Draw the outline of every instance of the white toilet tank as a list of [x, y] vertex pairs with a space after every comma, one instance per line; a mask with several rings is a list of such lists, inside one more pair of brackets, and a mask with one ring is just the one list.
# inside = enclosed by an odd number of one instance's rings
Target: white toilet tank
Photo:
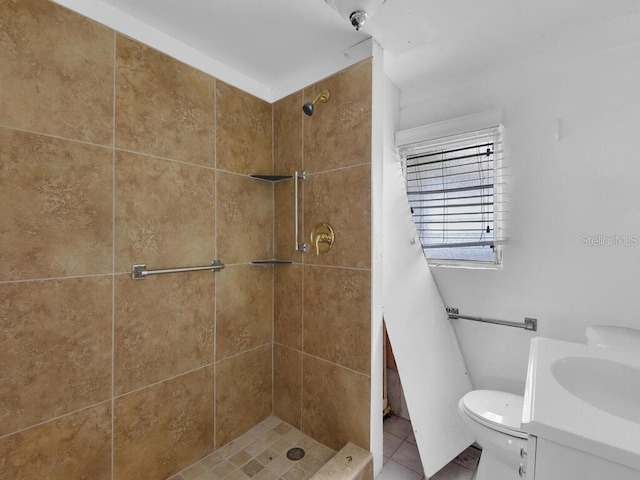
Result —
[[585, 333], [588, 344], [602, 347], [615, 348], [640, 352], [640, 330], [625, 327], [611, 326], [594, 326], [587, 327]]

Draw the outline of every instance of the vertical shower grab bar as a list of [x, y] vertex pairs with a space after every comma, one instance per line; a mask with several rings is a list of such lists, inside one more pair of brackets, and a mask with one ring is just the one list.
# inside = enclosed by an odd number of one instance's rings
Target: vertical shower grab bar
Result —
[[306, 171], [296, 171], [294, 175], [294, 231], [295, 229], [294, 240], [295, 250], [300, 251], [304, 253], [307, 252], [307, 243], [299, 243], [299, 223], [298, 186], [298, 181], [306, 181]]

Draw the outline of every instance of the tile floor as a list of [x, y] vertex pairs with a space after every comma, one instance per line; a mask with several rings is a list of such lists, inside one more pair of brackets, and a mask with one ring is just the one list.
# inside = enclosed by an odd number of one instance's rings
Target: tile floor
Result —
[[[275, 416], [270, 416], [240, 437], [186, 468], [169, 480], [307, 480], [327, 461], [335, 455], [334, 451], [314, 440]], [[288, 460], [285, 453], [294, 446], [302, 447], [307, 454], [299, 461]]]
[[463, 452], [450, 463], [429, 479], [425, 477], [412, 428], [411, 423], [407, 420], [391, 415], [384, 419], [384, 466], [376, 480], [472, 480], [476, 468], [480, 457], [480, 450], [471, 446]]

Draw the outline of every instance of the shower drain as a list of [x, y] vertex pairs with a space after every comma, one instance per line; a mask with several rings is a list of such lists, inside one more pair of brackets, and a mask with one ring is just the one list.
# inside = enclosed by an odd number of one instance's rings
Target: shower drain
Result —
[[299, 447], [295, 447], [290, 449], [289, 449], [286, 454], [287, 458], [290, 460], [294, 461], [301, 460], [305, 455], [305, 450]]

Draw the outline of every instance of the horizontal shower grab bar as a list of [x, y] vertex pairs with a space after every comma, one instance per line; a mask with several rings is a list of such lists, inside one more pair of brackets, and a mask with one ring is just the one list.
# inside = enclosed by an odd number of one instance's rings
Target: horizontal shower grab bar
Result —
[[525, 317], [524, 323], [501, 320], [481, 317], [464, 315], [459, 314], [459, 308], [447, 307], [446, 309], [449, 319], [463, 319], [506, 326], [514, 327], [532, 331], [537, 331], [538, 319]]
[[224, 264], [218, 260], [213, 260], [210, 265], [203, 266], [175, 268], [167, 269], [147, 270], [146, 264], [136, 264], [132, 265], [131, 276], [132, 280], [140, 280], [145, 278], [150, 275], [174, 273], [190, 272], [208, 270], [215, 272], [219, 271], [225, 268]]

